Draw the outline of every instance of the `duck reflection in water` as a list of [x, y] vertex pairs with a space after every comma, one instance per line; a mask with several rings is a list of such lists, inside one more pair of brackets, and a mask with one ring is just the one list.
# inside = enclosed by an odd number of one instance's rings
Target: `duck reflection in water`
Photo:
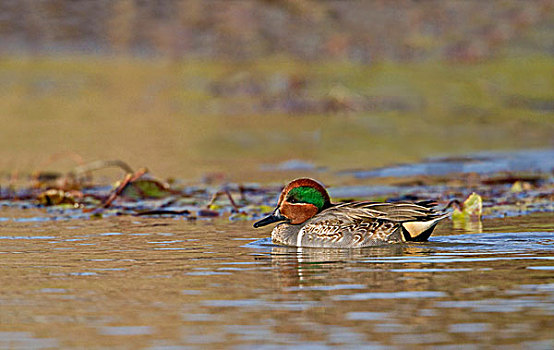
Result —
[[[379, 247], [352, 249], [336, 249], [289, 247], [271, 245], [267, 251], [275, 272], [274, 278], [280, 288], [300, 288], [333, 289], [338, 280], [348, 284], [354, 283], [369, 288], [385, 288], [389, 287], [396, 290], [401, 289], [411, 289], [416, 286], [412, 286], [410, 280], [401, 281], [402, 273], [390, 271], [405, 265], [397, 262], [403, 258], [418, 257], [433, 254], [436, 250], [432, 248], [420, 245], [395, 244]], [[414, 268], [414, 262], [409, 265]]]

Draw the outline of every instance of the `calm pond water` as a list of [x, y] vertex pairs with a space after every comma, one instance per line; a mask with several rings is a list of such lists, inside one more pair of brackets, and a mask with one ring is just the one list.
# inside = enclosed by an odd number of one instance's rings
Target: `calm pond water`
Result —
[[204, 348], [269, 349], [283, 347], [314, 349], [338, 348], [401, 349], [425, 348], [452, 349], [502, 348], [507, 349], [552, 349], [554, 345], [554, 239], [552, 213], [483, 221], [482, 228], [473, 233], [453, 229], [450, 221], [442, 222], [430, 242], [359, 250], [327, 250], [274, 247], [267, 241], [269, 230], [254, 230], [249, 222], [232, 222], [222, 219], [191, 222], [178, 218], [139, 218], [128, 216], [91, 220], [41, 221], [39, 211], [2, 208], [0, 212], [0, 348], [143, 348], [147, 349]]

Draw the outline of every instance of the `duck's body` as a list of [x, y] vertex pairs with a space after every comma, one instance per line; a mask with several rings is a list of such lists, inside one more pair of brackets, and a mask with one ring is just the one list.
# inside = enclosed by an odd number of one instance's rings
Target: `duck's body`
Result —
[[255, 227], [263, 226], [273, 222], [286, 221], [276, 226], [272, 232], [272, 241], [277, 244], [300, 247], [345, 248], [357, 248], [409, 241], [424, 241], [428, 239], [437, 223], [449, 215], [434, 211], [432, 201], [387, 203], [375, 202], [356, 202], [337, 204], [332, 204], [326, 191], [322, 185], [311, 179], [299, 179], [290, 183], [283, 191], [280, 197], [278, 206], [274, 213], [266, 218], [255, 223]]
[[280, 223], [272, 230], [272, 241], [277, 244], [302, 247], [353, 248], [372, 246], [409, 241], [426, 241], [436, 225], [445, 215], [438, 214], [431, 208], [427, 202], [409, 203], [352, 202], [333, 206], [320, 212], [310, 219], [301, 224]]

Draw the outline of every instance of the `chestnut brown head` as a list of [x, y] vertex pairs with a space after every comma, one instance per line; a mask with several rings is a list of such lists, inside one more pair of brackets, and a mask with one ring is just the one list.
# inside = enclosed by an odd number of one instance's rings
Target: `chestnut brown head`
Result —
[[312, 179], [306, 178], [301, 178], [290, 182], [283, 190], [280, 196], [276, 210], [269, 216], [255, 223], [254, 227], [260, 227], [275, 222], [282, 221], [286, 221], [291, 224], [301, 224], [308, 220], [321, 211], [331, 206], [329, 195], [323, 186], [318, 182]]

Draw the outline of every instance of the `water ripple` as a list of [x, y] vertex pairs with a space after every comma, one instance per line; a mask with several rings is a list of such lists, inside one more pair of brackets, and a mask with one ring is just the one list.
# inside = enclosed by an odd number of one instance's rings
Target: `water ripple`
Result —
[[435, 291], [401, 291], [399, 292], [375, 292], [359, 293], [347, 295], [337, 295], [332, 297], [333, 300], [344, 301], [369, 300], [378, 299], [407, 299], [432, 298], [443, 297], [447, 295], [443, 292]]

